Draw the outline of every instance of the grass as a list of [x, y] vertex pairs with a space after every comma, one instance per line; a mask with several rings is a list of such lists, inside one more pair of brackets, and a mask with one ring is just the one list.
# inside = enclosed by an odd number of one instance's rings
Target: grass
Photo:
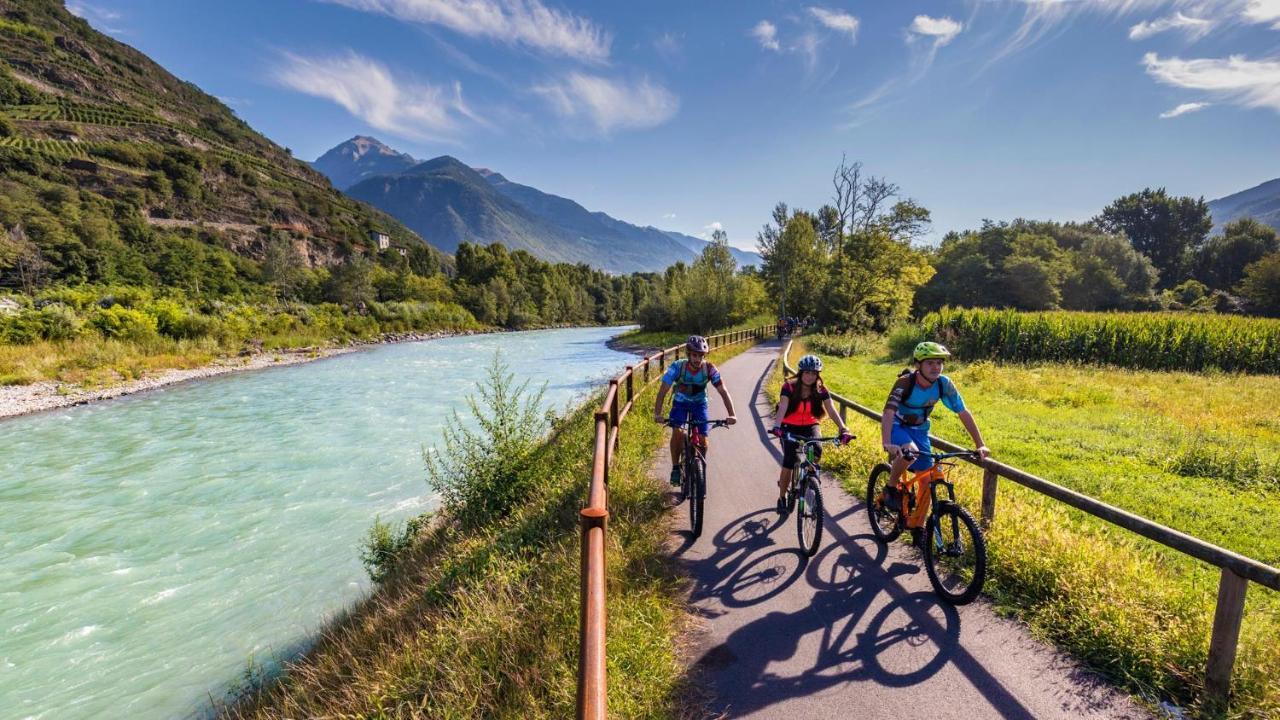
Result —
[[[997, 459], [1140, 515], [1272, 565], [1280, 565], [1280, 503], [1275, 477], [1280, 451], [1280, 423], [1263, 398], [1280, 391], [1280, 378], [1224, 374], [1121, 370], [1062, 364], [1000, 364], [982, 361], [947, 366]], [[1169, 699], [1197, 710], [1220, 571], [1005, 481], [1001, 485], [995, 523], [990, 531], [991, 576], [986, 590], [998, 608], [1025, 621], [1036, 634], [1063, 647], [1134, 692], [1149, 699]], [[1251, 585], [1234, 680], [1231, 718], [1280, 718], [1280, 593]], [[878, 410], [902, 364], [875, 353], [827, 360], [824, 378], [833, 391]], [[848, 491], [862, 495], [870, 465], [882, 460], [878, 426], [850, 417], [858, 442], [827, 465], [843, 474]], [[966, 465], [957, 471], [957, 493], [973, 509], [980, 503], [980, 472]], [[968, 444], [967, 435], [951, 412], [935, 413], [934, 434]]]
[[[617, 342], [629, 347], [651, 348], [656, 350], [684, 344], [690, 333], [679, 331], [646, 331], [642, 329], [636, 329], [622, 334], [617, 337]], [[723, 330], [719, 330], [708, 334], [716, 334], [729, 331], [751, 329], [771, 324], [769, 317], [763, 315], [752, 318]]]
[[[251, 689], [235, 703], [218, 709], [223, 718], [350, 717], [387, 718], [562, 718], [574, 715], [578, 657], [579, 515], [589, 480], [597, 397], [556, 423], [551, 434], [525, 462], [532, 485], [521, 503], [492, 522], [471, 529], [443, 514], [420, 530], [372, 595], [330, 626], [305, 656], [289, 664], [283, 676]], [[648, 475], [654, 455], [664, 441], [664, 430], [641, 413], [628, 415], [610, 478], [608, 553], [608, 687], [610, 716], [622, 718], [678, 718], [699, 716], [688, 705], [689, 690], [677, 642], [689, 619], [685, 611], [686, 581], [671, 560], [666, 545], [668, 537], [666, 488]], [[638, 408], [654, 401], [655, 384], [637, 396]], [[745, 343], [714, 354], [721, 361], [745, 347]]]

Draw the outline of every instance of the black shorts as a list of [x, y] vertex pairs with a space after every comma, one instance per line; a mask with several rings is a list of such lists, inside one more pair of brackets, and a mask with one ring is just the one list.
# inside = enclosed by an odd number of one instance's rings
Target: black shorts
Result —
[[[783, 456], [782, 467], [788, 469], [795, 469], [800, 460], [800, 455], [803, 451], [802, 443], [789, 441], [783, 437]], [[819, 425], [799, 426], [783, 424], [781, 428], [786, 433], [806, 438], [812, 438], [819, 437]], [[821, 452], [821, 445], [816, 450], [815, 457], [820, 460]]]

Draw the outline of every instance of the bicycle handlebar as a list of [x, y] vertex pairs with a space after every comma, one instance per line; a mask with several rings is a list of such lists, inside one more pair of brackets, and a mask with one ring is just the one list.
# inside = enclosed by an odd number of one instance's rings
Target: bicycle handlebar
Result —
[[[674, 422], [669, 419], [663, 422], [664, 425], [673, 428], [682, 428], [689, 425], [700, 424], [693, 421]], [[711, 428], [720, 427], [728, 427], [729, 425], [727, 419], [721, 419], [717, 420], [708, 420], [707, 423]]]
[[[814, 438], [797, 436], [790, 433], [785, 432], [779, 437], [790, 442], [801, 443], [806, 446], [810, 444], [821, 444], [825, 442], [830, 442], [839, 446], [842, 436], [835, 436]], [[857, 436], [849, 434], [851, 439]]]
[[977, 451], [969, 450], [955, 452], [941, 453], [924, 453], [917, 450], [914, 451], [903, 449], [899, 452], [905, 459], [912, 459], [924, 456], [929, 457], [936, 462], [937, 461], [957, 457], [961, 457], [973, 459], [979, 458], [979, 454]]

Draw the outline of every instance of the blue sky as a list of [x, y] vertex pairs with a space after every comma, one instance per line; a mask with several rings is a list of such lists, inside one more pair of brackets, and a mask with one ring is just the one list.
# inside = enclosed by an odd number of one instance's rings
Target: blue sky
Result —
[[68, 8], [231, 105], [252, 126], [307, 160], [355, 134], [370, 134], [421, 159], [446, 154], [634, 223], [706, 235], [719, 224], [736, 246], [749, 247], [777, 201], [812, 209], [829, 200], [831, 175], [843, 152], [934, 212], [933, 242], [947, 231], [978, 227], [983, 218], [1085, 220], [1114, 198], [1152, 185], [1210, 200], [1280, 176], [1280, 0], [962, 0], [954, 2], [687, 2], [571, 3], [552, 0], [223, 0], [68, 0]]

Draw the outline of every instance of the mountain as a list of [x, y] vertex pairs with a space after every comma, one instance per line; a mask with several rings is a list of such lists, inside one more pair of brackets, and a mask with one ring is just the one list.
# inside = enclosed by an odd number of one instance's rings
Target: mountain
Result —
[[[330, 265], [353, 253], [366, 253], [375, 247], [372, 232], [384, 232], [424, 266], [449, 262], [395, 219], [339, 193], [326, 177], [250, 127], [220, 101], [170, 73], [139, 51], [100, 33], [54, 0], [0, 0], [0, 198], [0, 230], [21, 226], [51, 267], [52, 278], [73, 281], [166, 283], [175, 270], [155, 265], [156, 241], [197, 243], [209, 258], [224, 252], [261, 260], [271, 237], [287, 238], [309, 265]], [[246, 277], [256, 271], [245, 265], [236, 272]]]
[[1215, 226], [1215, 230], [1219, 231], [1230, 222], [1243, 217], [1251, 217], [1280, 231], [1280, 177], [1263, 183], [1252, 188], [1209, 202], [1208, 206]]
[[311, 165], [330, 179], [336, 188], [345, 190], [369, 177], [402, 172], [420, 163], [410, 155], [396, 151], [374, 138], [366, 136], [357, 136], [329, 150]]
[[[380, 208], [404, 222], [436, 246], [451, 252], [463, 241], [484, 243], [499, 242], [511, 249], [523, 249], [546, 261], [583, 262], [612, 272], [659, 271], [678, 261], [692, 262], [709, 241], [648, 227], [639, 227], [587, 209], [575, 201], [514, 182], [489, 169], [474, 169], [449, 156], [406, 167], [411, 158], [370, 137], [356, 137], [328, 151], [313, 164], [341, 187], [348, 178], [368, 176], [346, 188], [349, 195]], [[757, 265], [761, 260], [757, 254], [730, 248], [739, 265]], [[386, 173], [372, 174], [380, 167], [390, 168]]]

